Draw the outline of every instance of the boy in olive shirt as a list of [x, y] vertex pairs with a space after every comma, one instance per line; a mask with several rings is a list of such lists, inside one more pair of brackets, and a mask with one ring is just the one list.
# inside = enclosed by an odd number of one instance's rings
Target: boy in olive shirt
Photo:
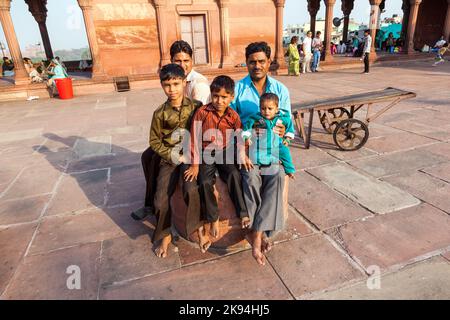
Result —
[[[153, 236], [153, 243], [160, 241], [155, 250], [157, 256], [163, 258], [167, 256], [167, 250], [171, 240], [171, 216], [170, 199], [176, 188], [180, 175], [184, 176], [185, 171], [189, 168], [186, 155], [182, 155], [182, 146], [187, 135], [189, 135], [190, 122], [195, 110], [202, 105], [201, 102], [184, 97], [184, 92], [186, 85], [186, 76], [183, 68], [175, 64], [169, 64], [161, 68], [160, 75], [161, 85], [168, 99], [165, 103], [158, 107], [154, 113], [150, 130], [150, 147], [161, 159], [154, 202], [155, 214], [158, 221]], [[188, 235], [200, 227], [200, 199], [196, 180], [183, 179], [183, 196], [187, 206], [186, 227]]]

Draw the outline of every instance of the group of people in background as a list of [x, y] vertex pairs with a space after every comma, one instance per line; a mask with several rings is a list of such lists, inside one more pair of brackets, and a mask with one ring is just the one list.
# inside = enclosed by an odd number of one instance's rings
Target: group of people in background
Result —
[[323, 43], [321, 39], [321, 31], [316, 32], [316, 36], [312, 39], [312, 32], [308, 30], [306, 37], [303, 41], [301, 45], [298, 44], [299, 39], [296, 35], [292, 37], [286, 53], [289, 61], [288, 74], [294, 76], [299, 76], [301, 71], [302, 73], [317, 72], [319, 67], [321, 54], [323, 49]]
[[[288, 75], [293, 76], [298, 76], [302, 73], [317, 72], [319, 71], [320, 59], [323, 52], [324, 45], [321, 39], [321, 32], [317, 30], [315, 37], [312, 39], [312, 32], [308, 31], [305, 38], [303, 39], [302, 44], [298, 44], [299, 39], [298, 36], [293, 36], [287, 49], [285, 56], [288, 57]], [[330, 43], [331, 54], [344, 54], [351, 51], [353, 57], [362, 57], [361, 60], [364, 60], [365, 68], [364, 73], [369, 73], [369, 57], [372, 43], [372, 39], [370, 35], [370, 30], [366, 30], [364, 33], [364, 38], [362, 41], [356, 37], [355, 37], [347, 44], [342, 41], [337, 47], [334, 43]], [[390, 35], [388, 39], [391, 48], [393, 44], [393, 37]]]

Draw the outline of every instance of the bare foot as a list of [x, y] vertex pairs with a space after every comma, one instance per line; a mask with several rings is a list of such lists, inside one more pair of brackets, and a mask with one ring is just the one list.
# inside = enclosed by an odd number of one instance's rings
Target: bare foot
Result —
[[162, 258], [163, 258], [167, 257], [168, 247], [172, 239], [171, 235], [166, 235], [161, 241], [160, 245], [155, 249], [155, 253], [157, 257]]
[[242, 229], [249, 228], [250, 226], [250, 218], [248, 217], [244, 217], [241, 219], [241, 223]]
[[273, 245], [271, 241], [265, 236], [263, 236], [262, 239], [262, 243], [261, 245], [262, 251], [264, 254], [270, 251], [271, 250]]
[[252, 254], [255, 259], [257, 263], [264, 266], [266, 261], [266, 259], [264, 255], [261, 250], [262, 240], [262, 233], [260, 232], [254, 232], [252, 246]]
[[208, 235], [205, 233], [205, 229], [204, 226], [202, 226], [198, 229], [199, 241], [199, 246], [202, 253], [206, 253], [206, 252], [209, 248], [211, 246], [211, 242]]
[[210, 227], [210, 233], [214, 238], [218, 238], [219, 234], [219, 218], [217, 221], [211, 222]]

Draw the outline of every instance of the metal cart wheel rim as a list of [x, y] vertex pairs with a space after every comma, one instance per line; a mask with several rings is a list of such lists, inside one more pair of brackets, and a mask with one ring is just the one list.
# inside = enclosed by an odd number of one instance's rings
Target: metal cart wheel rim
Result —
[[[344, 120], [347, 119], [351, 118], [350, 116], [350, 112], [346, 109], [342, 107], [338, 107], [340, 108], [335, 108], [326, 110], [322, 113], [318, 110], [319, 115], [319, 119], [321, 124], [323, 128], [327, 133], [331, 134], [335, 131], [335, 127], [339, 122], [344, 121], [341, 119], [345, 116]], [[328, 123], [327, 113], [331, 115], [332, 116], [331, 120], [332, 120], [331, 124]], [[337, 111], [341, 112], [338, 114], [336, 114], [336, 110]], [[335, 119], [338, 118], [338, 120], [333, 121], [333, 119]]]
[[367, 141], [369, 137], [369, 130], [367, 124], [359, 120], [355, 119], [348, 119], [344, 120], [337, 124], [333, 134], [333, 139], [335, 143], [338, 148], [344, 151], [354, 151], [359, 149], [364, 146]]

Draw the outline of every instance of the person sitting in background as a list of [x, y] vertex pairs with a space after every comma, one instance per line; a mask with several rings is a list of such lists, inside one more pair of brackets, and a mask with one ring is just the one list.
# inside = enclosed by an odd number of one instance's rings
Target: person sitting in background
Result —
[[431, 52], [439, 52], [439, 51], [443, 46], [446, 42], [444, 39], [444, 36], [441, 36], [439, 40], [438, 40], [434, 46], [430, 51]]
[[64, 63], [60, 58], [58, 55], [56, 58], [55, 56], [56, 61], [58, 61], [58, 62], [63, 68], [67, 73], [67, 68]]
[[41, 77], [39, 73], [34, 66], [30, 58], [25, 58], [23, 59], [25, 68], [29, 76], [32, 83], [41, 83], [43, 82], [43, 78]]
[[49, 78], [47, 82], [47, 86], [51, 91], [50, 93], [52, 97], [55, 95], [56, 83], [55, 79], [61, 79], [68, 78], [68, 74], [67, 73], [64, 69], [59, 63], [56, 59], [52, 59], [47, 69]]
[[12, 71], [14, 69], [14, 65], [12, 61], [7, 57], [3, 57], [2, 72], [2, 76], [5, 76], [6, 71]]
[[359, 43], [360, 43], [358, 38], [355, 36], [354, 35], [352, 42], [353, 52], [353, 56], [355, 57], [357, 56], [356, 53], [359, 47]]
[[89, 64], [87, 60], [81, 60], [79, 65], [79, 69], [82, 71], [86, 71], [87, 69], [92, 67], [92, 64]]
[[390, 53], [394, 53], [394, 44], [395, 40], [392, 32], [390, 32], [387, 39], [386, 40], [386, 51]]

